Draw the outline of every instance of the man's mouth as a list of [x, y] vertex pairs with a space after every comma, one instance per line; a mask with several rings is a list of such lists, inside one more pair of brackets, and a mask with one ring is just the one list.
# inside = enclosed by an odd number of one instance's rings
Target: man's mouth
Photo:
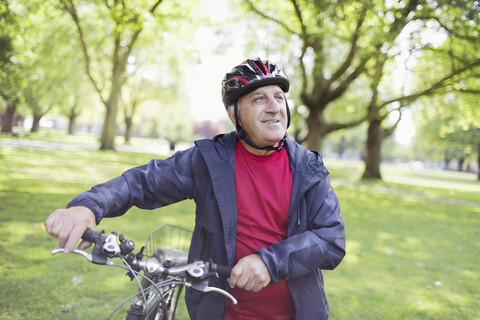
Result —
[[269, 124], [275, 124], [280, 122], [280, 120], [272, 119], [268, 120], [265, 120], [261, 121], [262, 123]]

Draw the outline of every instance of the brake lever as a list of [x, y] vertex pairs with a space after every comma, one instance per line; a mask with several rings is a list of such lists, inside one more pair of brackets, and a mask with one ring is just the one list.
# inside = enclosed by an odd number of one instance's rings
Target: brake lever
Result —
[[[84, 257], [89, 261], [95, 264], [104, 265], [109, 265], [109, 260], [96, 252], [99, 251], [94, 249], [98, 246], [95, 246], [93, 251], [92, 252], [93, 254], [88, 253], [82, 250], [77, 249], [73, 249], [72, 253], [74, 253], [80, 255]], [[64, 248], [63, 248], [52, 249], [51, 254], [53, 255], [64, 252]]]
[[196, 283], [186, 282], [185, 281], [185, 286], [189, 287], [198, 291], [207, 293], [210, 292], [216, 292], [221, 294], [225, 296], [231, 300], [235, 306], [238, 302], [235, 297], [234, 298], [231, 294], [224, 290], [216, 287], [210, 287], [203, 282]]
[[[80, 255], [84, 257], [89, 261], [92, 262], [92, 256], [91, 254], [86, 252], [82, 250], [77, 249], [73, 249], [72, 253], [74, 253]], [[52, 255], [55, 255], [59, 253], [63, 253], [64, 252], [64, 248], [56, 248], [58, 249], [53, 249], [51, 252]]]
[[234, 305], [236, 305], [238, 302], [231, 294], [224, 290], [216, 287], [212, 287], [206, 286], [204, 292], [216, 292], [221, 294], [225, 296], [231, 300]]

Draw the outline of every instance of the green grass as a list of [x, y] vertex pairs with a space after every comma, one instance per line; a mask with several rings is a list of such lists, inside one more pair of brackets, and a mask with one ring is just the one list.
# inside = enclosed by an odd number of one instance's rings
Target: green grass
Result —
[[[146, 154], [92, 151], [48, 151], [13, 149], [0, 149], [0, 251], [0, 319], [106, 319], [115, 306], [135, 292], [135, 283], [131, 283], [122, 270], [111, 267], [97, 266], [89, 263], [80, 256], [50, 256], [50, 250], [58, 246], [55, 240], [51, 238], [44, 232], [43, 222], [47, 216], [57, 208], [65, 207], [72, 197], [96, 184], [116, 176], [129, 168], [145, 163], [156, 156]], [[116, 219], [105, 219], [100, 227], [108, 232], [115, 231], [122, 232], [135, 241], [138, 247], [144, 244], [149, 232], [165, 222], [192, 228], [194, 207], [190, 200], [167, 208], [150, 211], [143, 211], [135, 208], [122, 218]], [[82, 279], [81, 283], [73, 285], [73, 279]], [[187, 319], [186, 312], [183, 310], [183, 318]], [[72, 308], [69, 312], [61, 311]]]
[[[474, 319], [480, 318], [480, 292], [478, 285], [480, 278], [480, 267], [478, 255], [480, 244], [480, 182], [475, 180], [477, 175], [450, 171], [434, 170], [416, 171], [390, 165], [382, 165], [383, 182], [367, 181], [358, 181], [363, 169], [363, 163], [327, 159], [326, 164], [330, 170], [334, 187], [340, 199], [346, 227], [347, 243], [347, 255], [339, 268], [332, 272], [326, 272], [326, 283], [332, 319]], [[461, 205], [462, 201], [475, 202], [477, 207]], [[447, 203], [444, 198], [458, 200], [460, 204]]]
[[464, 201], [479, 202], [480, 183], [477, 179], [476, 174], [470, 173], [435, 169], [425, 170], [411, 169], [405, 166], [397, 166], [390, 164], [382, 164], [381, 170], [383, 181], [359, 181], [364, 168], [363, 162], [334, 159], [326, 159], [325, 163], [330, 172], [333, 179], [338, 179], [352, 183], [357, 186], [378, 187], [376, 188], [386, 187], [395, 191], [404, 191], [413, 194], [417, 193], [423, 196], [432, 197], [439, 197], [450, 198]]
[[[347, 256], [338, 269], [326, 276], [333, 319], [476, 319], [480, 314], [480, 298], [478, 288], [480, 277], [480, 268], [478, 259], [480, 216], [480, 209], [419, 199], [415, 197], [381, 193], [369, 190], [363, 190], [358, 193], [353, 188], [340, 186], [336, 188], [342, 203], [342, 210], [345, 218], [347, 239]], [[344, 308], [345, 302], [350, 307]]]
[[[326, 160], [335, 190], [340, 198], [347, 236], [347, 257], [335, 271], [325, 271], [326, 288], [331, 310], [331, 319], [449, 319], [476, 319], [480, 317], [480, 261], [478, 257], [480, 242], [480, 208], [437, 201], [420, 195], [431, 195], [478, 202], [480, 186], [473, 176], [452, 172], [423, 171], [419, 173], [388, 166], [382, 168], [387, 183], [357, 182], [361, 165], [333, 160]], [[114, 177], [131, 167], [143, 164], [155, 156], [149, 154], [90, 151], [55, 151], [0, 149], [0, 288], [0, 319], [105, 319], [116, 304], [135, 292], [135, 284], [130, 282], [122, 270], [90, 264], [80, 256], [51, 256], [50, 251], [58, 245], [44, 232], [43, 221], [54, 210], [65, 206], [72, 197], [98, 183]], [[176, 205], [152, 211], [132, 209], [124, 217], [103, 220], [99, 228], [122, 232], [135, 241], [138, 247], [143, 244], [149, 232], [162, 223], [171, 223], [191, 228], [193, 224], [194, 203], [187, 201]], [[377, 192], [380, 187], [390, 188], [414, 193], [399, 193]], [[408, 174], [416, 178], [415, 185], [409, 184]], [[182, 305], [181, 319], [188, 319]]]

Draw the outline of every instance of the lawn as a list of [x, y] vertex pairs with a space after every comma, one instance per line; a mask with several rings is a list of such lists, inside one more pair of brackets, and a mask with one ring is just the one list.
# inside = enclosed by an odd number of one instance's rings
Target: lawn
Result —
[[[326, 288], [331, 310], [331, 319], [476, 319], [480, 317], [480, 261], [478, 257], [480, 242], [480, 208], [439, 201], [435, 197], [452, 198], [464, 201], [479, 202], [480, 183], [474, 180], [474, 175], [425, 171], [417, 173], [389, 166], [383, 167], [386, 183], [358, 182], [358, 164], [332, 160], [325, 160], [331, 172], [333, 184], [341, 202], [347, 237], [347, 257], [335, 271], [325, 271]], [[135, 291], [135, 284], [130, 282], [122, 270], [90, 264], [80, 256], [51, 256], [50, 251], [57, 246], [56, 241], [44, 233], [43, 220], [57, 208], [64, 207], [72, 197], [95, 184], [116, 176], [130, 167], [143, 164], [157, 156], [138, 153], [88, 151], [57, 151], [10, 149], [0, 149], [0, 262], [0, 319], [105, 319], [114, 306]], [[193, 224], [194, 203], [189, 201], [153, 211], [144, 211], [134, 208], [121, 218], [104, 220], [99, 227], [109, 232], [115, 230], [134, 240], [138, 246], [142, 245], [151, 230], [163, 223], [171, 223], [191, 228]], [[409, 184], [409, 175], [415, 178], [414, 185]], [[379, 192], [379, 188], [394, 190]], [[187, 320], [184, 310], [180, 316]]]

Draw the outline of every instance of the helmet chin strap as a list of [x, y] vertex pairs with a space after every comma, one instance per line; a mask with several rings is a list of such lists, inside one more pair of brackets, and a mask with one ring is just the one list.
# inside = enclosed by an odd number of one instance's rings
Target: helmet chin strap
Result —
[[246, 135], [239, 122], [239, 111], [238, 102], [234, 102], [234, 109], [235, 121], [237, 133], [238, 138], [242, 140], [250, 146], [258, 150], [272, 151], [276, 151], [279, 152], [283, 149], [287, 135], [287, 134], [286, 131], [284, 136], [280, 141], [277, 146], [267, 146], [261, 147], [256, 145], [252, 142], [248, 138]]

